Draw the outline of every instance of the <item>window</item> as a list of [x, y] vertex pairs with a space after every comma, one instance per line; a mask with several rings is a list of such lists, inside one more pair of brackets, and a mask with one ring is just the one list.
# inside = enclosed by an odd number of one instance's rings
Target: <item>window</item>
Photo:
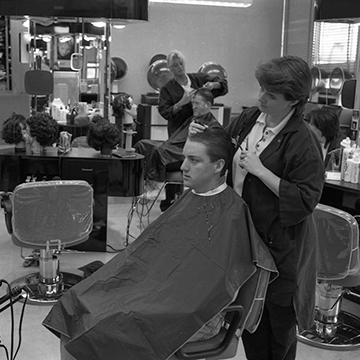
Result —
[[336, 67], [342, 68], [352, 74], [354, 74], [356, 70], [356, 63], [357, 51], [359, 28], [359, 24], [326, 22], [314, 22], [314, 29], [313, 44], [312, 53], [313, 65], [328, 72], [332, 70]]

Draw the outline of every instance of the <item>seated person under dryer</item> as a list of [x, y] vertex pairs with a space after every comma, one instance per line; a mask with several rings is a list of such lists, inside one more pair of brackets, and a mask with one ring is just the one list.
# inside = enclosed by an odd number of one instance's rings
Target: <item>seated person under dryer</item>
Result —
[[321, 107], [323, 108], [313, 110], [308, 113], [307, 118], [309, 122], [310, 126], [319, 142], [321, 147], [324, 161], [326, 169], [329, 162], [331, 154], [336, 149], [340, 148], [339, 140], [339, 121], [338, 116], [336, 112], [330, 108], [326, 107]]
[[180, 125], [180, 127], [172, 134], [168, 140], [162, 142], [146, 139], [141, 140], [135, 144], [136, 152], [145, 155], [145, 170], [144, 175], [147, 186], [147, 197], [151, 198], [156, 196], [166, 177], [166, 172], [169, 167], [173, 171], [179, 171], [182, 162], [184, 158], [182, 150], [187, 138], [189, 125], [193, 120], [210, 128], [217, 127], [222, 127], [210, 111], [213, 104], [213, 96], [210, 90], [205, 88], [201, 88], [195, 91], [191, 102], [193, 111], [193, 115]]
[[[262, 309], [263, 300], [269, 280], [278, 275], [271, 255], [255, 230], [246, 203], [225, 182], [226, 168], [231, 160], [233, 148], [229, 137], [222, 128], [207, 128], [204, 132], [187, 140], [184, 147], [184, 160], [181, 166], [184, 183], [189, 188], [176, 203], [149, 225], [144, 231], [125, 251], [118, 254], [94, 273], [68, 290], [53, 307], [43, 323], [51, 331], [62, 339], [69, 359], [84, 360], [92, 359], [163, 360], [168, 359], [189, 340], [210, 337], [219, 329], [216, 320], [223, 309], [241, 295], [248, 300], [241, 328], [255, 331]], [[265, 276], [261, 286], [253, 279], [260, 273]], [[250, 308], [259, 310], [257, 314], [250, 316]], [[262, 288], [261, 294], [250, 290]], [[210, 321], [211, 327], [203, 329]]]

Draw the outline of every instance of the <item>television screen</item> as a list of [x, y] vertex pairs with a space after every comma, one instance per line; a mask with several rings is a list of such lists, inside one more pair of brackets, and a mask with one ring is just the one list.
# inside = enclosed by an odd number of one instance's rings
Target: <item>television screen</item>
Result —
[[70, 17], [93, 18], [126, 19], [141, 20], [148, 20], [148, 0], [95, 0], [91, 1], [87, 0], [0, 0], [0, 15], [21, 16], [27, 15], [31, 16], [48, 17]]

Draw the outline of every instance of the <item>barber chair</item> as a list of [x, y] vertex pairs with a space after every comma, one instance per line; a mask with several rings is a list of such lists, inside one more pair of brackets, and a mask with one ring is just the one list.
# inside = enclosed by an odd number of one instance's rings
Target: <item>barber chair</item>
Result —
[[353, 314], [342, 309], [342, 299], [349, 296], [360, 299], [360, 295], [350, 290], [360, 285], [359, 235], [359, 229], [357, 219], [344, 211], [328, 206], [319, 204], [314, 211], [314, 216], [317, 227], [319, 243], [318, 272], [317, 278], [315, 312], [315, 319], [312, 328], [298, 334], [298, 339], [303, 342], [321, 348], [337, 350], [350, 350], [360, 347], [360, 318]]
[[[53, 87], [54, 83], [53, 78], [53, 74], [49, 71], [37, 69], [33, 70], [30, 70], [25, 73], [24, 80], [24, 84], [26, 93], [33, 96], [31, 103], [32, 105], [32, 110], [37, 111], [42, 111], [48, 99], [48, 96], [53, 93]], [[38, 100], [41, 99], [41, 101]]]
[[93, 218], [93, 188], [85, 181], [65, 181], [58, 180], [54, 181], [31, 182], [18, 185], [12, 193], [1, 194], [1, 207], [4, 209], [8, 232], [11, 234], [14, 244], [22, 248], [39, 249], [39, 271], [20, 278], [11, 283], [11, 288], [21, 288], [28, 292], [29, 296], [28, 301], [35, 304], [44, 303], [49, 304], [53, 303], [70, 287], [82, 279], [81, 276], [60, 271], [59, 255], [65, 247], [76, 245], [86, 241], [92, 230]]
[[356, 84], [356, 79], [348, 79], [347, 81], [346, 79], [342, 87], [341, 94], [341, 104], [344, 108], [353, 109], [354, 109], [355, 98]]
[[[237, 351], [239, 338], [238, 331], [243, 316], [243, 307], [235, 302], [224, 309], [225, 321], [218, 334], [208, 339], [197, 341], [187, 343], [172, 356], [168, 360], [198, 360], [202, 359], [211, 360], [229, 359], [235, 357]], [[69, 340], [62, 336], [60, 343], [60, 348], [61, 360], [77, 360], [65, 350], [65, 344]]]
[[225, 320], [224, 324], [217, 335], [205, 340], [201, 340], [187, 343], [175, 353], [175, 358], [183, 360], [188, 360], [209, 359], [213, 360], [222, 359], [227, 359], [235, 357], [237, 350], [239, 337], [237, 333], [240, 326], [243, 315], [243, 307], [235, 302], [222, 311], [225, 315]]

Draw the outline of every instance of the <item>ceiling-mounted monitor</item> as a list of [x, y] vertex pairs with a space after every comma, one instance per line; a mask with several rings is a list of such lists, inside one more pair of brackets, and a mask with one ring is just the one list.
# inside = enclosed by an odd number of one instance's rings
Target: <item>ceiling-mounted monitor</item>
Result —
[[18, 16], [22, 16], [26, 15], [30, 16], [47, 17], [63, 17], [96, 18], [117, 19], [148, 20], [148, 0], [74, 0], [0, 0], [0, 15]]

